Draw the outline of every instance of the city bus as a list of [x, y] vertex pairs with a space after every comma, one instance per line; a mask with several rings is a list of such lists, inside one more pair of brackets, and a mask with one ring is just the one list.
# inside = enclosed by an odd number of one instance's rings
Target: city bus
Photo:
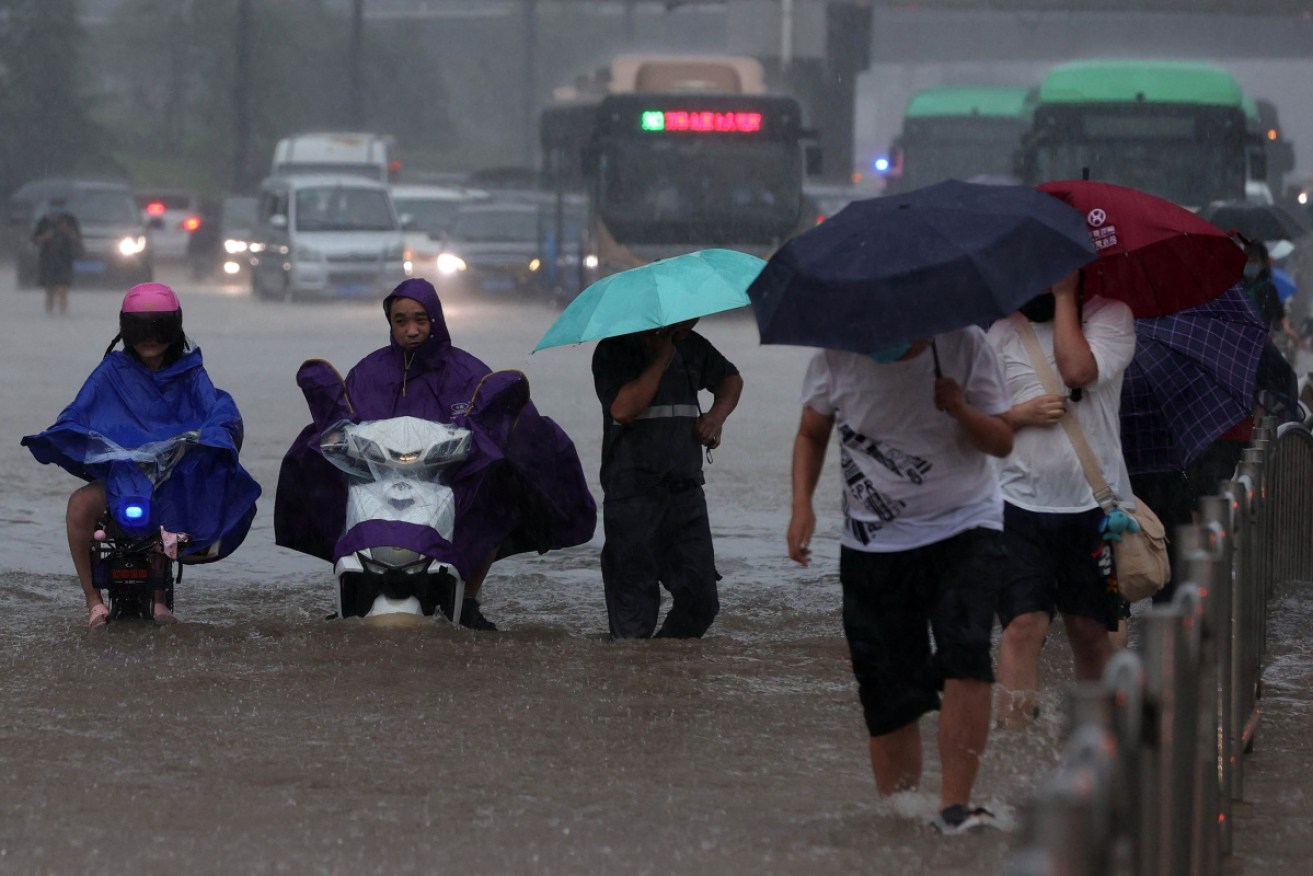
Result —
[[1026, 98], [1030, 89], [1018, 87], [941, 87], [920, 91], [910, 99], [905, 109], [902, 131], [890, 152], [894, 163], [887, 176], [886, 192], [911, 190], [952, 178], [964, 180], [983, 176], [1004, 177], [1012, 175], [1023, 136], [1031, 127]]
[[787, 96], [766, 94], [758, 61], [733, 57], [626, 57], [607, 67], [595, 92], [575, 93], [543, 112], [540, 124], [544, 185], [562, 198], [581, 193], [588, 207], [580, 263], [589, 270], [580, 283], [653, 260], [703, 248], [719, 247], [766, 255], [799, 229], [804, 171], [804, 143], [807, 139], [798, 102]]
[[1035, 184], [1056, 179], [1078, 179], [1087, 172], [1090, 179], [1133, 187], [1196, 210], [1211, 201], [1244, 199], [1247, 180], [1253, 176], [1254, 138], [1259, 134], [1250, 120], [1243, 91], [1229, 71], [1201, 62], [1103, 60], [1072, 62], [1054, 67], [1043, 79], [1034, 98], [1032, 123], [1020, 155], [1019, 170], [1024, 183]]

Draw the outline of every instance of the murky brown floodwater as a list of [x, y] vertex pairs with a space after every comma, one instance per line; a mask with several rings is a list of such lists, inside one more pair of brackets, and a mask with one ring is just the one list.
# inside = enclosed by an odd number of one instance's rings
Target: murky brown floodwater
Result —
[[[702, 642], [608, 642], [597, 562], [599, 544], [496, 565], [485, 591], [485, 610], [505, 632], [479, 635], [437, 622], [410, 629], [376, 629], [355, 621], [324, 621], [335, 602], [329, 567], [272, 545], [272, 506], [278, 459], [307, 416], [291, 377], [302, 358], [326, 355], [344, 368], [385, 340], [386, 327], [375, 305], [270, 305], [179, 279], [188, 331], [201, 343], [213, 380], [233, 393], [247, 420], [246, 463], [267, 491], [246, 545], [222, 563], [188, 569], [176, 595], [181, 624], [167, 629], [124, 623], [90, 634], [62, 538], [63, 503], [75, 480], [32, 460], [18, 439], [51, 423], [112, 337], [118, 294], [77, 290], [67, 320], [45, 318], [38, 293], [0, 289], [6, 321], [0, 355], [5, 415], [0, 448], [0, 752], [0, 873], [299, 873], [948, 874], [997, 872], [1014, 838], [1000, 833], [943, 840], [923, 825], [936, 807], [939, 780], [933, 718], [924, 722], [928, 768], [923, 791], [892, 801], [877, 801], [839, 619], [836, 539], [817, 545], [813, 567], [799, 570], [784, 555], [789, 460], [804, 351], [760, 346], [747, 313], [706, 321], [702, 329], [743, 371], [748, 387], [709, 473], [709, 497], [723, 581], [721, 618]], [[536, 303], [449, 307], [454, 340], [492, 364], [526, 370], [539, 408], [565, 425], [595, 479], [600, 419], [589, 376], [590, 346], [526, 355], [555, 314]], [[993, 735], [978, 782], [979, 802], [1015, 821], [1037, 780], [1057, 759], [1062, 698], [1051, 687], [1036, 731]], [[839, 510], [832, 470], [818, 492], [822, 532], [838, 534]], [[1050, 679], [1070, 678], [1058, 635], [1046, 652]]]

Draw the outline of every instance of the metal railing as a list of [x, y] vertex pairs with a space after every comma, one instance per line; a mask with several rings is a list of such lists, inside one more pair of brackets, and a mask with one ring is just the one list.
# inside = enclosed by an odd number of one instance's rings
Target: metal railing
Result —
[[1266, 651], [1268, 605], [1278, 584], [1313, 578], [1313, 434], [1305, 423], [1278, 425], [1267, 417], [1257, 427], [1232, 480], [1220, 482], [1218, 495], [1202, 498], [1197, 509], [1199, 523], [1178, 528], [1174, 542], [1178, 589], [1171, 603], [1138, 615], [1139, 647], [1114, 653], [1100, 681], [1077, 683], [1070, 692], [1067, 737], [1059, 766], [1043, 780], [1025, 814], [1019, 846], [1004, 865], [1003, 876], [1217, 876], [1223, 858], [1232, 852], [1232, 805], [1244, 795], [1244, 755], [1252, 749], [1262, 710], [1262, 663]]

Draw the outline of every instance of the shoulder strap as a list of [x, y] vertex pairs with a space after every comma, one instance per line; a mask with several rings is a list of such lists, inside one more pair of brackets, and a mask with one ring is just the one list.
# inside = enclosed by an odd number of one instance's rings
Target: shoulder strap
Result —
[[[1113, 492], [1101, 471], [1079, 423], [1074, 414], [1067, 413], [1059, 420], [1080, 462], [1083, 471], [1094, 493], [1094, 499], [1107, 511], [1116, 504]], [[1024, 315], [1014, 311], [1010, 319], [1024, 346], [1031, 364], [1046, 391], [1055, 395], [1065, 395], [1057, 375], [1051, 367], [1039, 344], [1034, 328]]]

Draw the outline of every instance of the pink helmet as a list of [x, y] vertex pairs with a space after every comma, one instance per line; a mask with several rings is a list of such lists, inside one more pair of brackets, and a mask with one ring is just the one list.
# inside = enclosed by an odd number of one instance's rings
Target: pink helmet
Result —
[[123, 299], [121, 313], [169, 312], [181, 310], [180, 303], [174, 291], [168, 286], [161, 283], [149, 282], [132, 286]]

